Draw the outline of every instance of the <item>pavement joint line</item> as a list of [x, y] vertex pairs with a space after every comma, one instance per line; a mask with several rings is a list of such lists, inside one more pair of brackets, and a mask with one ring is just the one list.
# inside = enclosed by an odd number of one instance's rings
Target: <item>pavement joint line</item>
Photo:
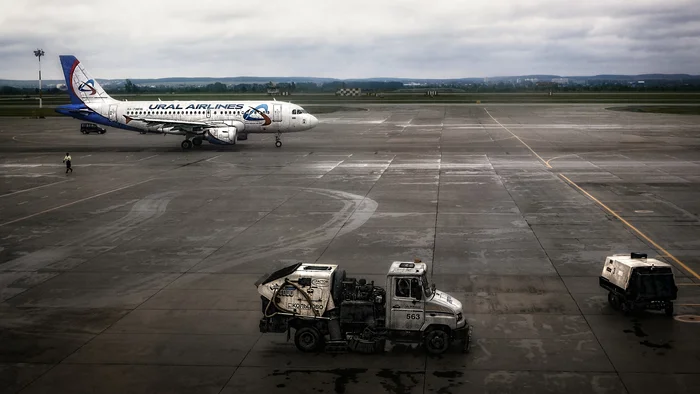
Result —
[[79, 203], [85, 201], [125, 189], [154, 180], [155, 178], [150, 178], [143, 181], [138, 182], [134, 183], [101, 193], [81, 199], [68, 203], [52, 208], [20, 218], [4, 223], [0, 223], [0, 227], [1, 227], [15, 223], [37, 216]]
[[569, 183], [595, 202], [597, 203], [607, 211], [626, 225], [661, 252], [696, 278], [700, 280], [700, 275], [682, 262], [677, 258], [662, 247], [652, 240], [638, 229], [615, 212], [582, 188], [563, 174], [559, 173], [558, 175], [563, 178]]
[[26, 192], [46, 187], [66, 182], [71, 181], [67, 179], [62, 181], [54, 182], [49, 184], [37, 186], [32, 188], [25, 189], [17, 191], [2, 195], [0, 195], [0, 198], [6, 197]]
[[526, 147], [541, 161], [545, 164], [546, 167], [551, 169], [552, 168], [547, 161], [546, 161], [538, 154], [527, 144], [519, 137], [493, 117], [488, 111], [485, 107], [484, 111], [500, 126], [511, 134]]

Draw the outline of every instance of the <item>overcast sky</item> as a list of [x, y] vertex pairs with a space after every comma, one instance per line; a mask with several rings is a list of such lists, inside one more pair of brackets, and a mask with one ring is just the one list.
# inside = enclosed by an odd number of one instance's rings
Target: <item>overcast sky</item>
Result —
[[700, 0], [494, 0], [480, 1], [452, 0], [413, 1], [355, 0], [266, 0], [258, 2], [203, 0], [60, 0], [0, 0], [0, 79], [35, 79], [38, 65], [32, 51], [40, 46], [47, 54], [42, 60], [43, 79], [63, 79], [57, 55], [75, 54], [95, 78], [151, 78], [177, 76], [307, 76], [343, 78], [378, 77], [450, 78], [534, 74], [576, 75], [662, 73], [700, 74]]

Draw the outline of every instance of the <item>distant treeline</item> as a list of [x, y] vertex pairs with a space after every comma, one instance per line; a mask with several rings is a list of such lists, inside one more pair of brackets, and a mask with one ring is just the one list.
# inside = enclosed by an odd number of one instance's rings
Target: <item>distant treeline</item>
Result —
[[[108, 93], [119, 94], [180, 93], [231, 93], [238, 94], [249, 93], [266, 94], [270, 91], [277, 93], [287, 92], [291, 94], [298, 93], [333, 93], [342, 88], [361, 88], [364, 92], [387, 93], [419, 93], [427, 91], [436, 91], [446, 93], [518, 93], [541, 92], [596, 92], [600, 93], [629, 92], [700, 92], [700, 82], [681, 83], [669, 81], [647, 81], [643, 84], [633, 84], [616, 81], [591, 81], [586, 84], [559, 84], [551, 82], [538, 82], [516, 83], [506, 81], [486, 83], [450, 84], [407, 86], [400, 82], [386, 82], [372, 81], [315, 83], [311, 82], [234, 84], [230, 85], [218, 82], [200, 86], [195, 85], [163, 86], [149, 86], [137, 85], [127, 79], [124, 84], [103, 86]], [[8, 86], [0, 86], [0, 95], [38, 95], [38, 88], [20, 88]], [[48, 95], [65, 94], [65, 91], [53, 87], [43, 89], [43, 93]]]
[[270, 90], [293, 93], [333, 93], [344, 87], [351, 88], [359, 88], [363, 90], [384, 92], [395, 91], [404, 87], [404, 84], [400, 82], [360, 82], [349, 84], [341, 82], [331, 82], [319, 84], [310, 82], [273, 83], [271, 82], [263, 84], [257, 83], [235, 84], [228, 85], [220, 82], [200, 86], [194, 85], [168, 86], [149, 86], [137, 85], [127, 80], [123, 87], [104, 88], [107, 92], [124, 93], [173, 93], [177, 92], [188, 93], [266, 93]]

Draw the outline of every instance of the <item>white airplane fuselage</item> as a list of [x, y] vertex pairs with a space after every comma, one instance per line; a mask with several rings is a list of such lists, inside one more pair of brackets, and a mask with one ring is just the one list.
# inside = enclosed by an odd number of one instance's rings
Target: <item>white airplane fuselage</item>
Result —
[[309, 130], [318, 125], [318, 119], [304, 110], [301, 106], [284, 101], [222, 101], [216, 100], [194, 101], [118, 101], [110, 97], [93, 78], [89, 76], [78, 60], [71, 56], [60, 56], [64, 72], [71, 104], [57, 107], [56, 112], [82, 120], [113, 127], [146, 133], [151, 132], [186, 136], [181, 147], [188, 149], [205, 141], [215, 144], [234, 145], [239, 140], [246, 140], [249, 133], [276, 133], [276, 146], [281, 147], [281, 133]]

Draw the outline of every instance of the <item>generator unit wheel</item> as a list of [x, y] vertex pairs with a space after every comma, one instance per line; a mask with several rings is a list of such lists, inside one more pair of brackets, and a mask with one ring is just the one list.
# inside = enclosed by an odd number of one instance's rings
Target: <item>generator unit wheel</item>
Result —
[[298, 349], [303, 352], [313, 352], [317, 351], [321, 348], [323, 343], [323, 339], [320, 332], [316, 328], [312, 327], [303, 327], [296, 330], [295, 337], [295, 344]]
[[667, 317], [668, 316], [673, 316], [674, 308], [672, 303], [669, 303], [664, 310]]
[[610, 305], [614, 310], [618, 310], [621, 308], [620, 301], [619, 297], [614, 294], [613, 292], [609, 292], [608, 295], [608, 301]]

